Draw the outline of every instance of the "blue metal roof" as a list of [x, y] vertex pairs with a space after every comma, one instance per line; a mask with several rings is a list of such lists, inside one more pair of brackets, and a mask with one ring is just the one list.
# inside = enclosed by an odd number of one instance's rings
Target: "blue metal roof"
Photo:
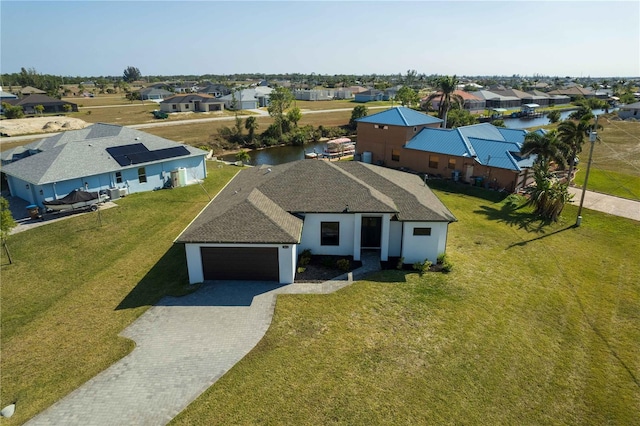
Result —
[[473, 138], [468, 138], [477, 153], [477, 159], [479, 163], [486, 166], [506, 169], [510, 170], [521, 171], [517, 161], [511, 153], [519, 153], [519, 146], [517, 143]]
[[520, 144], [522, 144], [526, 135], [528, 132], [525, 130], [517, 129], [501, 128], [497, 128], [503, 137], [504, 140], [508, 142], [514, 142]]
[[527, 130], [499, 128], [487, 123], [472, 125], [452, 129], [424, 128], [406, 144], [404, 148], [450, 155], [474, 158], [483, 165], [517, 171], [532, 166], [536, 156], [522, 158], [518, 155]]
[[404, 148], [458, 156], [471, 157], [475, 154], [471, 148], [466, 142], [463, 136], [455, 129], [424, 128], [409, 141]]
[[361, 122], [387, 125], [402, 126], [406, 127], [429, 124], [442, 123], [441, 119], [404, 107], [395, 107], [385, 111], [365, 117], [361, 118], [355, 121]]

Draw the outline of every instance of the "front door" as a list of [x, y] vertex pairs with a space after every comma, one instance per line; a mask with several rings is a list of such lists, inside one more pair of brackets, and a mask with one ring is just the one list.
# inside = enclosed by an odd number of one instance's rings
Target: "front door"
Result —
[[361, 248], [380, 248], [381, 244], [382, 217], [362, 217], [361, 234]]

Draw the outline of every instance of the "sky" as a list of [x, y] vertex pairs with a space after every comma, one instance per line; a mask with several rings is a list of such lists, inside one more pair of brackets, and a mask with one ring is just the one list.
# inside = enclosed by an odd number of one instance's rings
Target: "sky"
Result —
[[137, 67], [143, 75], [192, 75], [249, 73], [356, 74], [406, 74], [409, 69], [429, 75], [488, 76], [498, 75], [594, 77], [640, 76], [640, 5], [639, 1], [439, 1], [233, 1], [50, 1], [0, 0], [0, 73], [19, 72], [22, 67], [35, 69], [38, 73], [66, 76], [120, 76], [128, 65]]

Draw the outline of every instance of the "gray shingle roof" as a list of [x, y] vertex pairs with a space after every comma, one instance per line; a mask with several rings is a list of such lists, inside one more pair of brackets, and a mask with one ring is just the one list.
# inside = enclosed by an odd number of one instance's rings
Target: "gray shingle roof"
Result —
[[306, 213], [345, 213], [347, 208], [350, 213], [387, 213], [395, 215], [402, 221], [456, 221], [455, 217], [437, 198], [418, 176], [390, 169], [358, 162], [336, 162], [301, 160], [272, 167], [263, 166], [241, 170], [229, 183], [183, 232], [176, 241], [182, 243], [298, 243], [302, 234], [303, 221], [299, 218]]
[[[37, 185], [64, 181], [80, 177], [92, 176], [116, 171], [131, 167], [122, 167], [116, 161], [106, 150], [107, 148], [138, 143], [142, 143], [150, 150], [169, 148], [184, 145], [190, 154], [184, 158], [207, 155], [205, 151], [140, 131], [115, 125], [98, 123], [79, 130], [67, 131], [51, 137], [43, 139], [22, 147], [22, 151], [29, 150], [40, 151], [35, 154], [3, 166], [2, 170], [7, 174]], [[150, 162], [149, 165], [162, 160]]]

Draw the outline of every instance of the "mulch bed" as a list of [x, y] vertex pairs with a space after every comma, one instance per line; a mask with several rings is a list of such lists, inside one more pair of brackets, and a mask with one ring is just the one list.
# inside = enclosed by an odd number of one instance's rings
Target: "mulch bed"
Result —
[[[312, 255], [309, 263], [303, 268], [305, 268], [303, 272], [298, 271], [295, 276], [295, 282], [316, 283], [320, 283], [337, 277], [343, 274], [354, 270], [362, 266], [362, 261], [354, 261], [352, 256], [339, 256], [317, 255]], [[339, 259], [345, 259], [349, 260], [349, 269], [348, 271], [338, 268], [337, 263]]]

